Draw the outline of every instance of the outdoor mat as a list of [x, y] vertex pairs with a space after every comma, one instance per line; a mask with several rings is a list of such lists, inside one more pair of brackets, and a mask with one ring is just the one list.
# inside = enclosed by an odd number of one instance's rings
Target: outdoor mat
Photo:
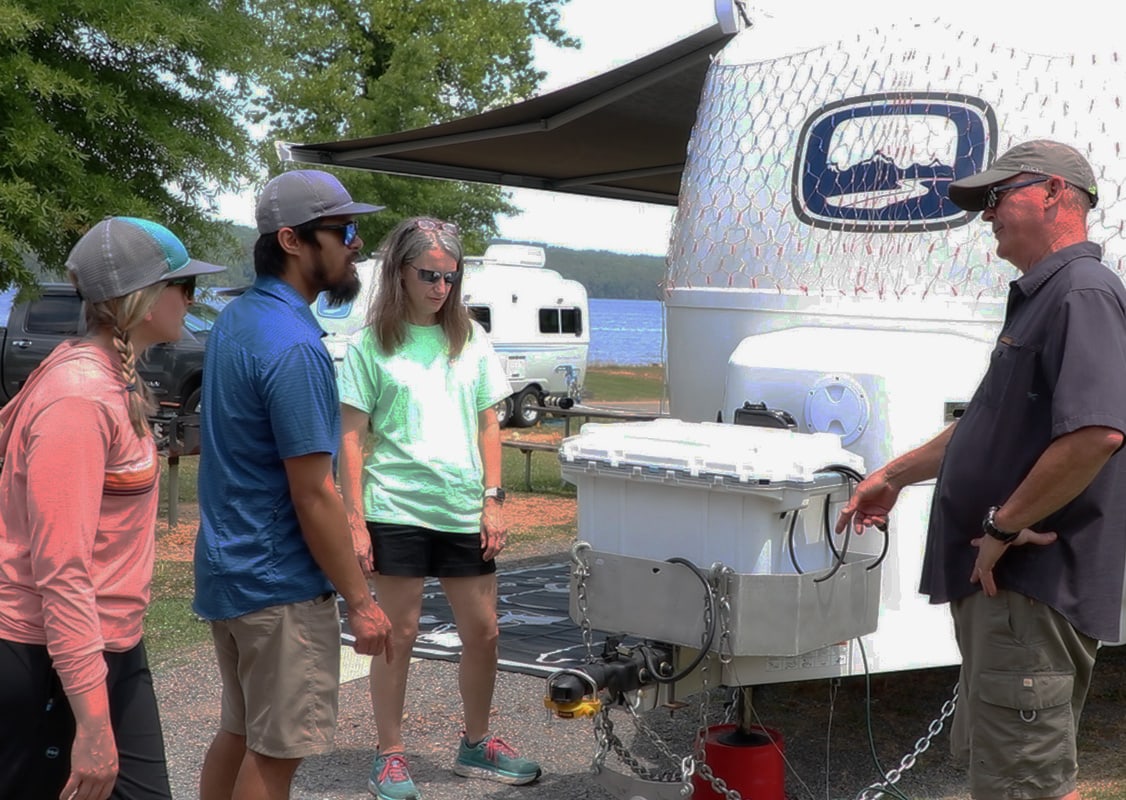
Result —
[[[499, 668], [506, 671], [545, 676], [561, 668], [572, 667], [582, 663], [586, 653], [580, 629], [569, 617], [570, 563], [562, 562], [497, 573], [498, 586]], [[413, 652], [415, 657], [456, 661], [459, 657], [461, 645], [451, 611], [437, 579], [428, 579], [425, 584], [419, 634]], [[348, 645], [354, 641], [348, 629], [343, 604], [340, 605], [343, 624], [342, 640]], [[596, 654], [602, 651], [604, 636], [595, 631], [594, 650]]]

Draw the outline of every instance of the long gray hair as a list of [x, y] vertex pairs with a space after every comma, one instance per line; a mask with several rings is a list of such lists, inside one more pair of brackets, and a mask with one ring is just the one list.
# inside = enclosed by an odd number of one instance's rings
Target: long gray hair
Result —
[[[413, 217], [401, 221], [385, 238], [378, 249], [382, 260], [379, 289], [369, 305], [366, 323], [372, 330], [381, 351], [389, 355], [399, 349], [405, 341], [408, 316], [408, 300], [403, 284], [405, 270], [416, 260], [432, 249], [437, 248], [455, 260], [459, 274], [463, 269], [463, 250], [459, 235], [444, 228], [441, 221], [426, 217]], [[447, 338], [450, 360], [457, 358], [469, 337], [471, 329], [470, 318], [462, 300], [461, 282], [451, 288], [446, 300], [435, 315]], [[434, 229], [424, 229], [418, 226], [421, 219], [435, 223]]]

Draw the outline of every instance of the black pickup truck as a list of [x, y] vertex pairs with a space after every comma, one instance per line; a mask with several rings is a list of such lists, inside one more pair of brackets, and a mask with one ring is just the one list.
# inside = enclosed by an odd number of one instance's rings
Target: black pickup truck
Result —
[[[15, 290], [0, 291], [0, 405], [5, 404], [19, 390], [35, 367], [63, 340], [85, 335], [85, 317], [81, 302], [73, 286], [61, 282], [41, 285], [39, 296], [28, 301], [17, 301]], [[193, 331], [186, 326], [179, 342], [150, 346], [139, 363], [139, 372], [150, 388], [159, 407], [158, 416], [172, 416], [198, 413], [206, 334], [204, 330]]]

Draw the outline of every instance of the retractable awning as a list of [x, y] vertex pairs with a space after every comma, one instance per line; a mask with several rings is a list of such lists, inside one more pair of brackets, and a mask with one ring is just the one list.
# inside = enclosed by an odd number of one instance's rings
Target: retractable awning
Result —
[[293, 161], [413, 176], [451, 179], [672, 205], [676, 204], [688, 141], [710, 60], [732, 36], [716, 25], [623, 66], [568, 87], [519, 103], [474, 116], [420, 129], [358, 139], [311, 144], [278, 144], [280, 156]]

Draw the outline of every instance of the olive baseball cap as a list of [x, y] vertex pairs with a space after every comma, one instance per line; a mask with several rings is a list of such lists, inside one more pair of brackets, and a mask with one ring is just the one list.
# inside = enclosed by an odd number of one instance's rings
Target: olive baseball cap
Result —
[[267, 183], [259, 197], [256, 210], [257, 231], [262, 235], [276, 232], [282, 228], [292, 227], [324, 217], [333, 216], [370, 214], [381, 211], [384, 207], [354, 201], [346, 189], [334, 175], [318, 170], [293, 170], [278, 175]]
[[169, 230], [156, 222], [132, 217], [107, 217], [92, 227], [72, 248], [66, 261], [66, 267], [73, 276], [79, 292], [84, 300], [95, 303], [122, 297], [157, 283], [222, 271], [226, 268], [190, 258], [184, 244]]
[[981, 211], [985, 209], [987, 195], [990, 188], [1006, 180], [1023, 173], [1058, 176], [1088, 195], [1092, 209], [1097, 204], [1098, 193], [1094, 172], [1085, 157], [1072, 147], [1058, 142], [1047, 140], [1033, 140], [1015, 146], [997, 158], [989, 168], [979, 173], [952, 182], [949, 186], [948, 195], [955, 204], [968, 211]]

